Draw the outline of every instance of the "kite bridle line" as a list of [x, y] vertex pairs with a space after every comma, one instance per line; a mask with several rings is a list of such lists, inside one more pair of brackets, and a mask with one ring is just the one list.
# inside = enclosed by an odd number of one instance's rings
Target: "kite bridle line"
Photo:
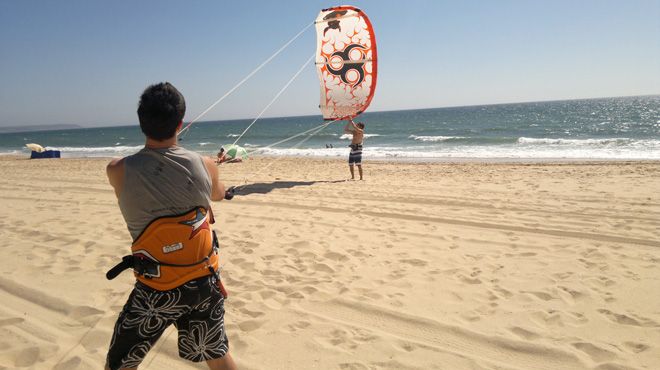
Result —
[[306, 26], [268, 58], [257, 67], [222, 96], [196, 117], [192, 120], [179, 132], [179, 136], [183, 135], [190, 128], [192, 124], [196, 122], [202, 117], [206, 114], [218, 104], [230, 95], [239, 87], [252, 77], [255, 74], [271, 61], [285, 49], [294, 41], [298, 38], [308, 29], [315, 23], [313, 22]]
[[261, 118], [266, 111], [281, 95], [291, 84], [299, 75], [311, 62], [315, 57], [314, 53], [301, 67], [292, 77], [280, 90], [266, 106], [262, 110], [246, 128], [236, 139], [233, 144], [235, 145], [252, 126], [257, 120]]

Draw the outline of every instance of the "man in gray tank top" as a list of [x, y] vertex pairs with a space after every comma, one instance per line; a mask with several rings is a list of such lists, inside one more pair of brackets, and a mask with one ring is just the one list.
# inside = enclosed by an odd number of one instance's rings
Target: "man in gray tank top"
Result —
[[[218, 181], [218, 170], [213, 160], [177, 146], [177, 133], [180, 129], [185, 111], [185, 100], [179, 91], [168, 82], [149, 86], [141, 96], [138, 113], [141, 129], [146, 138], [145, 147], [134, 155], [111, 161], [107, 167], [107, 175], [118, 199], [120, 209], [134, 242], [150, 223], [157, 218], [183, 214], [197, 207], [202, 207], [210, 212], [211, 202], [223, 200], [225, 194], [224, 185]], [[215, 275], [211, 274], [202, 278], [195, 279], [171, 290], [162, 291], [153, 289], [137, 281], [126, 304], [117, 319], [106, 362], [106, 369], [136, 369], [163, 332], [169, 325], [174, 324], [178, 331], [179, 356], [195, 362], [205, 361], [210, 369], [236, 369], [236, 365], [228, 352], [228, 341], [224, 325], [224, 298]]]

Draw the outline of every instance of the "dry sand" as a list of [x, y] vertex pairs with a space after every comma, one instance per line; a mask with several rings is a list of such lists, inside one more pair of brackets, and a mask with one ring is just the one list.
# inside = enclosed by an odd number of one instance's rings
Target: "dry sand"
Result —
[[[367, 181], [346, 182], [347, 168], [344, 161], [300, 159], [256, 159], [221, 167], [221, 178], [228, 184], [248, 184], [234, 200], [214, 204], [222, 246], [223, 277], [230, 294], [226, 316], [231, 352], [243, 369], [660, 369], [660, 162], [506, 164], [502, 163], [365, 163]], [[28, 160], [11, 157], [0, 157], [0, 369], [101, 369], [115, 320], [132, 286], [133, 277], [128, 271], [112, 282], [103, 276], [129, 249], [130, 239], [104, 172], [105, 159]], [[176, 333], [170, 328], [144, 361], [141, 369], [204, 369], [177, 358]]]

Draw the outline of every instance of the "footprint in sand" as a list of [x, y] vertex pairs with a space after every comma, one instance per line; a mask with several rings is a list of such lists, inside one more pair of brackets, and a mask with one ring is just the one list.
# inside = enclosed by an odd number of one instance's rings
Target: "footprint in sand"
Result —
[[76, 356], [71, 358], [64, 362], [59, 363], [59, 364], [52, 369], [56, 370], [69, 370], [79, 368], [82, 362], [80, 357]]
[[543, 292], [528, 291], [524, 291], [521, 293], [527, 293], [532, 295], [540, 299], [545, 301], [549, 301], [555, 298], [551, 295], [547, 293]]
[[339, 364], [341, 370], [369, 370], [369, 368], [367, 365], [360, 363], [340, 363], [342, 364]]
[[538, 323], [549, 325], [560, 326], [564, 326], [564, 322], [560, 314], [553, 310], [549, 310], [547, 311], [538, 311], [533, 313], [532, 315]]
[[496, 286], [492, 289], [501, 295], [505, 298], [509, 298], [513, 296], [513, 293], [505, 289], [498, 286]]
[[583, 298], [589, 294], [587, 293], [583, 293], [579, 291], [566, 287], [562, 286], [558, 286], [559, 291], [559, 295], [562, 299], [568, 303], [573, 303]]
[[462, 274], [459, 274], [458, 277], [463, 283], [471, 284], [472, 285], [477, 284], [481, 284], [482, 282], [480, 279], [476, 278], [471, 278], [466, 276]]
[[320, 263], [314, 264], [313, 269], [313, 270], [317, 272], [334, 273], [335, 271], [333, 268], [326, 264]]
[[238, 327], [239, 327], [241, 331], [246, 332], [254, 331], [255, 330], [262, 326], [265, 322], [265, 320], [246, 320], [239, 323], [238, 322]]
[[634, 318], [628, 315], [615, 313], [609, 310], [605, 309], [599, 309], [598, 312], [602, 314], [612, 321], [622, 325], [626, 325], [648, 327], [656, 327], [660, 326], [656, 322], [652, 320], [647, 318], [639, 317]]
[[0, 327], [4, 326], [13, 325], [19, 324], [25, 321], [24, 319], [19, 317], [14, 317], [16, 318], [12, 318], [2, 319], [0, 321]]
[[248, 316], [252, 318], [256, 318], [264, 315], [264, 313], [260, 311], [253, 311], [244, 307], [240, 309], [239, 308], [239, 312]]
[[512, 327], [508, 329], [514, 334], [522, 339], [529, 340], [533, 340], [537, 339], [541, 336], [540, 335], [532, 331], [519, 327]]
[[406, 352], [411, 352], [419, 348], [420, 348], [420, 346], [416, 344], [409, 342], [399, 341], [395, 344], [402, 350]]
[[108, 337], [109, 333], [105, 331], [101, 330], [93, 330], [84, 336], [84, 340], [81, 343], [84, 348], [88, 351], [91, 351], [95, 349], [101, 348], [105, 348], [108, 343]]
[[402, 263], [409, 264], [416, 267], [422, 267], [427, 265], [428, 263], [429, 262], [419, 259], [402, 259], [400, 262]]
[[609, 351], [594, 345], [590, 343], [582, 342], [578, 342], [570, 344], [575, 348], [585, 353], [590, 357], [596, 362], [601, 362], [613, 359], [617, 356], [613, 352]]
[[79, 321], [84, 322], [89, 322], [94, 320], [96, 316], [100, 315], [105, 313], [105, 312], [89, 306], [76, 306], [69, 312], [69, 316]]
[[349, 260], [349, 258], [342, 254], [335, 252], [328, 252], [323, 255], [323, 256], [328, 259], [335, 261], [340, 261], [344, 262], [348, 260]]
[[634, 353], [639, 353], [644, 351], [650, 348], [649, 346], [641, 343], [633, 342], [623, 342], [624, 346], [630, 351]]
[[29, 347], [20, 351], [17, 356], [15, 360], [15, 367], [27, 367], [33, 365], [39, 361], [40, 354], [41, 350], [37, 347]]

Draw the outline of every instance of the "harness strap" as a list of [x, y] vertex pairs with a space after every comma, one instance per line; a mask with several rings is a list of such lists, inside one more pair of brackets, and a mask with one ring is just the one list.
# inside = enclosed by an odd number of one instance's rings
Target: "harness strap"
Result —
[[[213, 254], [218, 252], [219, 248], [219, 244], [215, 230], [212, 230], [212, 235], [213, 239], [212, 243], [212, 247], [208, 255], [202, 259], [196, 262], [188, 264], [174, 264], [155, 261], [138, 255], [127, 255], [122, 257], [122, 261], [109, 270], [106, 274], [107, 280], [112, 280], [124, 271], [131, 268], [139, 275], [147, 277], [150, 275], [157, 275], [154, 273], [158, 266], [164, 266], [177, 268], [190, 267], [201, 264], [208, 261]], [[208, 266], [213, 275], [216, 275], [215, 271], [212, 266]]]

